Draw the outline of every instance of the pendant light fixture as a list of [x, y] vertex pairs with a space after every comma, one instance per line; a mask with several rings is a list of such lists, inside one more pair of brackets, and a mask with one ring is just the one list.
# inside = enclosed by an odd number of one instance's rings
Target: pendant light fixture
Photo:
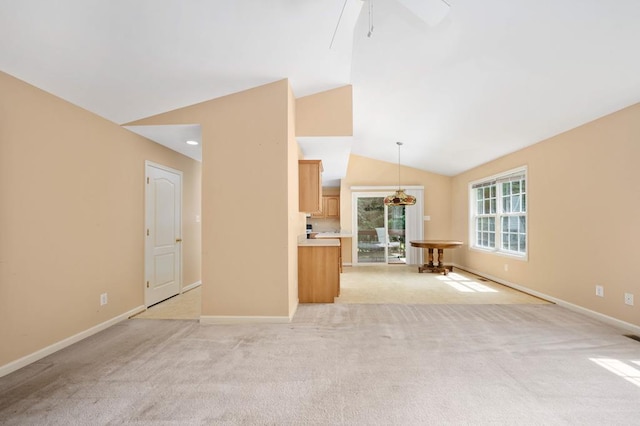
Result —
[[416, 203], [416, 199], [414, 196], [406, 194], [404, 189], [401, 189], [400, 184], [400, 149], [403, 144], [402, 142], [395, 142], [398, 146], [398, 190], [394, 194], [387, 196], [384, 200], [384, 204], [388, 206], [394, 206], [413, 205]]

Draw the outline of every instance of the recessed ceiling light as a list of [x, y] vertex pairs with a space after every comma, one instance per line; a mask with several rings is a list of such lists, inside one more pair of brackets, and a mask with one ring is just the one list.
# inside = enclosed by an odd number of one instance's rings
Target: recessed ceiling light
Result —
[[200, 144], [196, 141], [193, 140], [189, 140], [185, 142], [189, 145], [196, 145]]

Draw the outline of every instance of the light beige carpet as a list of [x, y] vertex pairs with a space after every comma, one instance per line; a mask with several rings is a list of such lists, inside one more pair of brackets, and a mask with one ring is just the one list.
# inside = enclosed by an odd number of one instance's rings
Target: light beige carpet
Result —
[[604, 426], [639, 425], [640, 416], [640, 343], [623, 336], [623, 331], [553, 304], [303, 304], [289, 324], [204, 325], [192, 320], [127, 320], [0, 379], [0, 425], [132, 425], [140, 426], [259, 425], [396, 426], [431, 425]]
[[457, 269], [447, 275], [431, 273], [418, 273], [417, 266], [399, 265], [377, 265], [373, 266], [344, 267], [341, 277], [341, 292], [340, 297], [336, 299], [336, 303], [389, 303], [412, 304], [543, 304], [548, 302], [519, 291], [482, 278], [464, 271]]
[[[432, 273], [418, 273], [416, 266], [396, 265], [385, 265], [345, 267], [341, 276], [341, 296], [334, 301], [338, 303], [356, 304], [360, 303], [375, 304], [389, 303], [396, 304], [544, 304], [548, 302], [519, 291], [482, 278], [461, 270], [455, 270], [446, 276]], [[132, 318], [141, 319], [199, 319], [201, 314], [201, 288], [198, 287], [151, 307]]]

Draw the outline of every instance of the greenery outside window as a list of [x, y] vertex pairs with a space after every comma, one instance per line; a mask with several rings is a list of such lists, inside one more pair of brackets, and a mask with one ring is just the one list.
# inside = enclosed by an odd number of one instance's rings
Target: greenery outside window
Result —
[[526, 168], [522, 168], [489, 178], [474, 182], [470, 185], [471, 227], [471, 244], [474, 248], [523, 257], [527, 255], [527, 197]]

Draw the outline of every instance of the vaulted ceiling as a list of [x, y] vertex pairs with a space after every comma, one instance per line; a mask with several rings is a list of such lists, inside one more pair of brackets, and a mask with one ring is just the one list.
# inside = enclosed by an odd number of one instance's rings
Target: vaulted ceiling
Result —
[[[354, 134], [348, 144], [352, 153], [380, 160], [396, 162], [398, 140], [403, 142], [402, 164], [447, 175], [458, 173], [640, 101], [640, 0], [563, 0], [253, 0], [0, 0], [0, 70], [120, 124], [289, 77], [296, 97], [353, 84]], [[151, 128], [156, 139], [181, 137], [164, 135]]]

